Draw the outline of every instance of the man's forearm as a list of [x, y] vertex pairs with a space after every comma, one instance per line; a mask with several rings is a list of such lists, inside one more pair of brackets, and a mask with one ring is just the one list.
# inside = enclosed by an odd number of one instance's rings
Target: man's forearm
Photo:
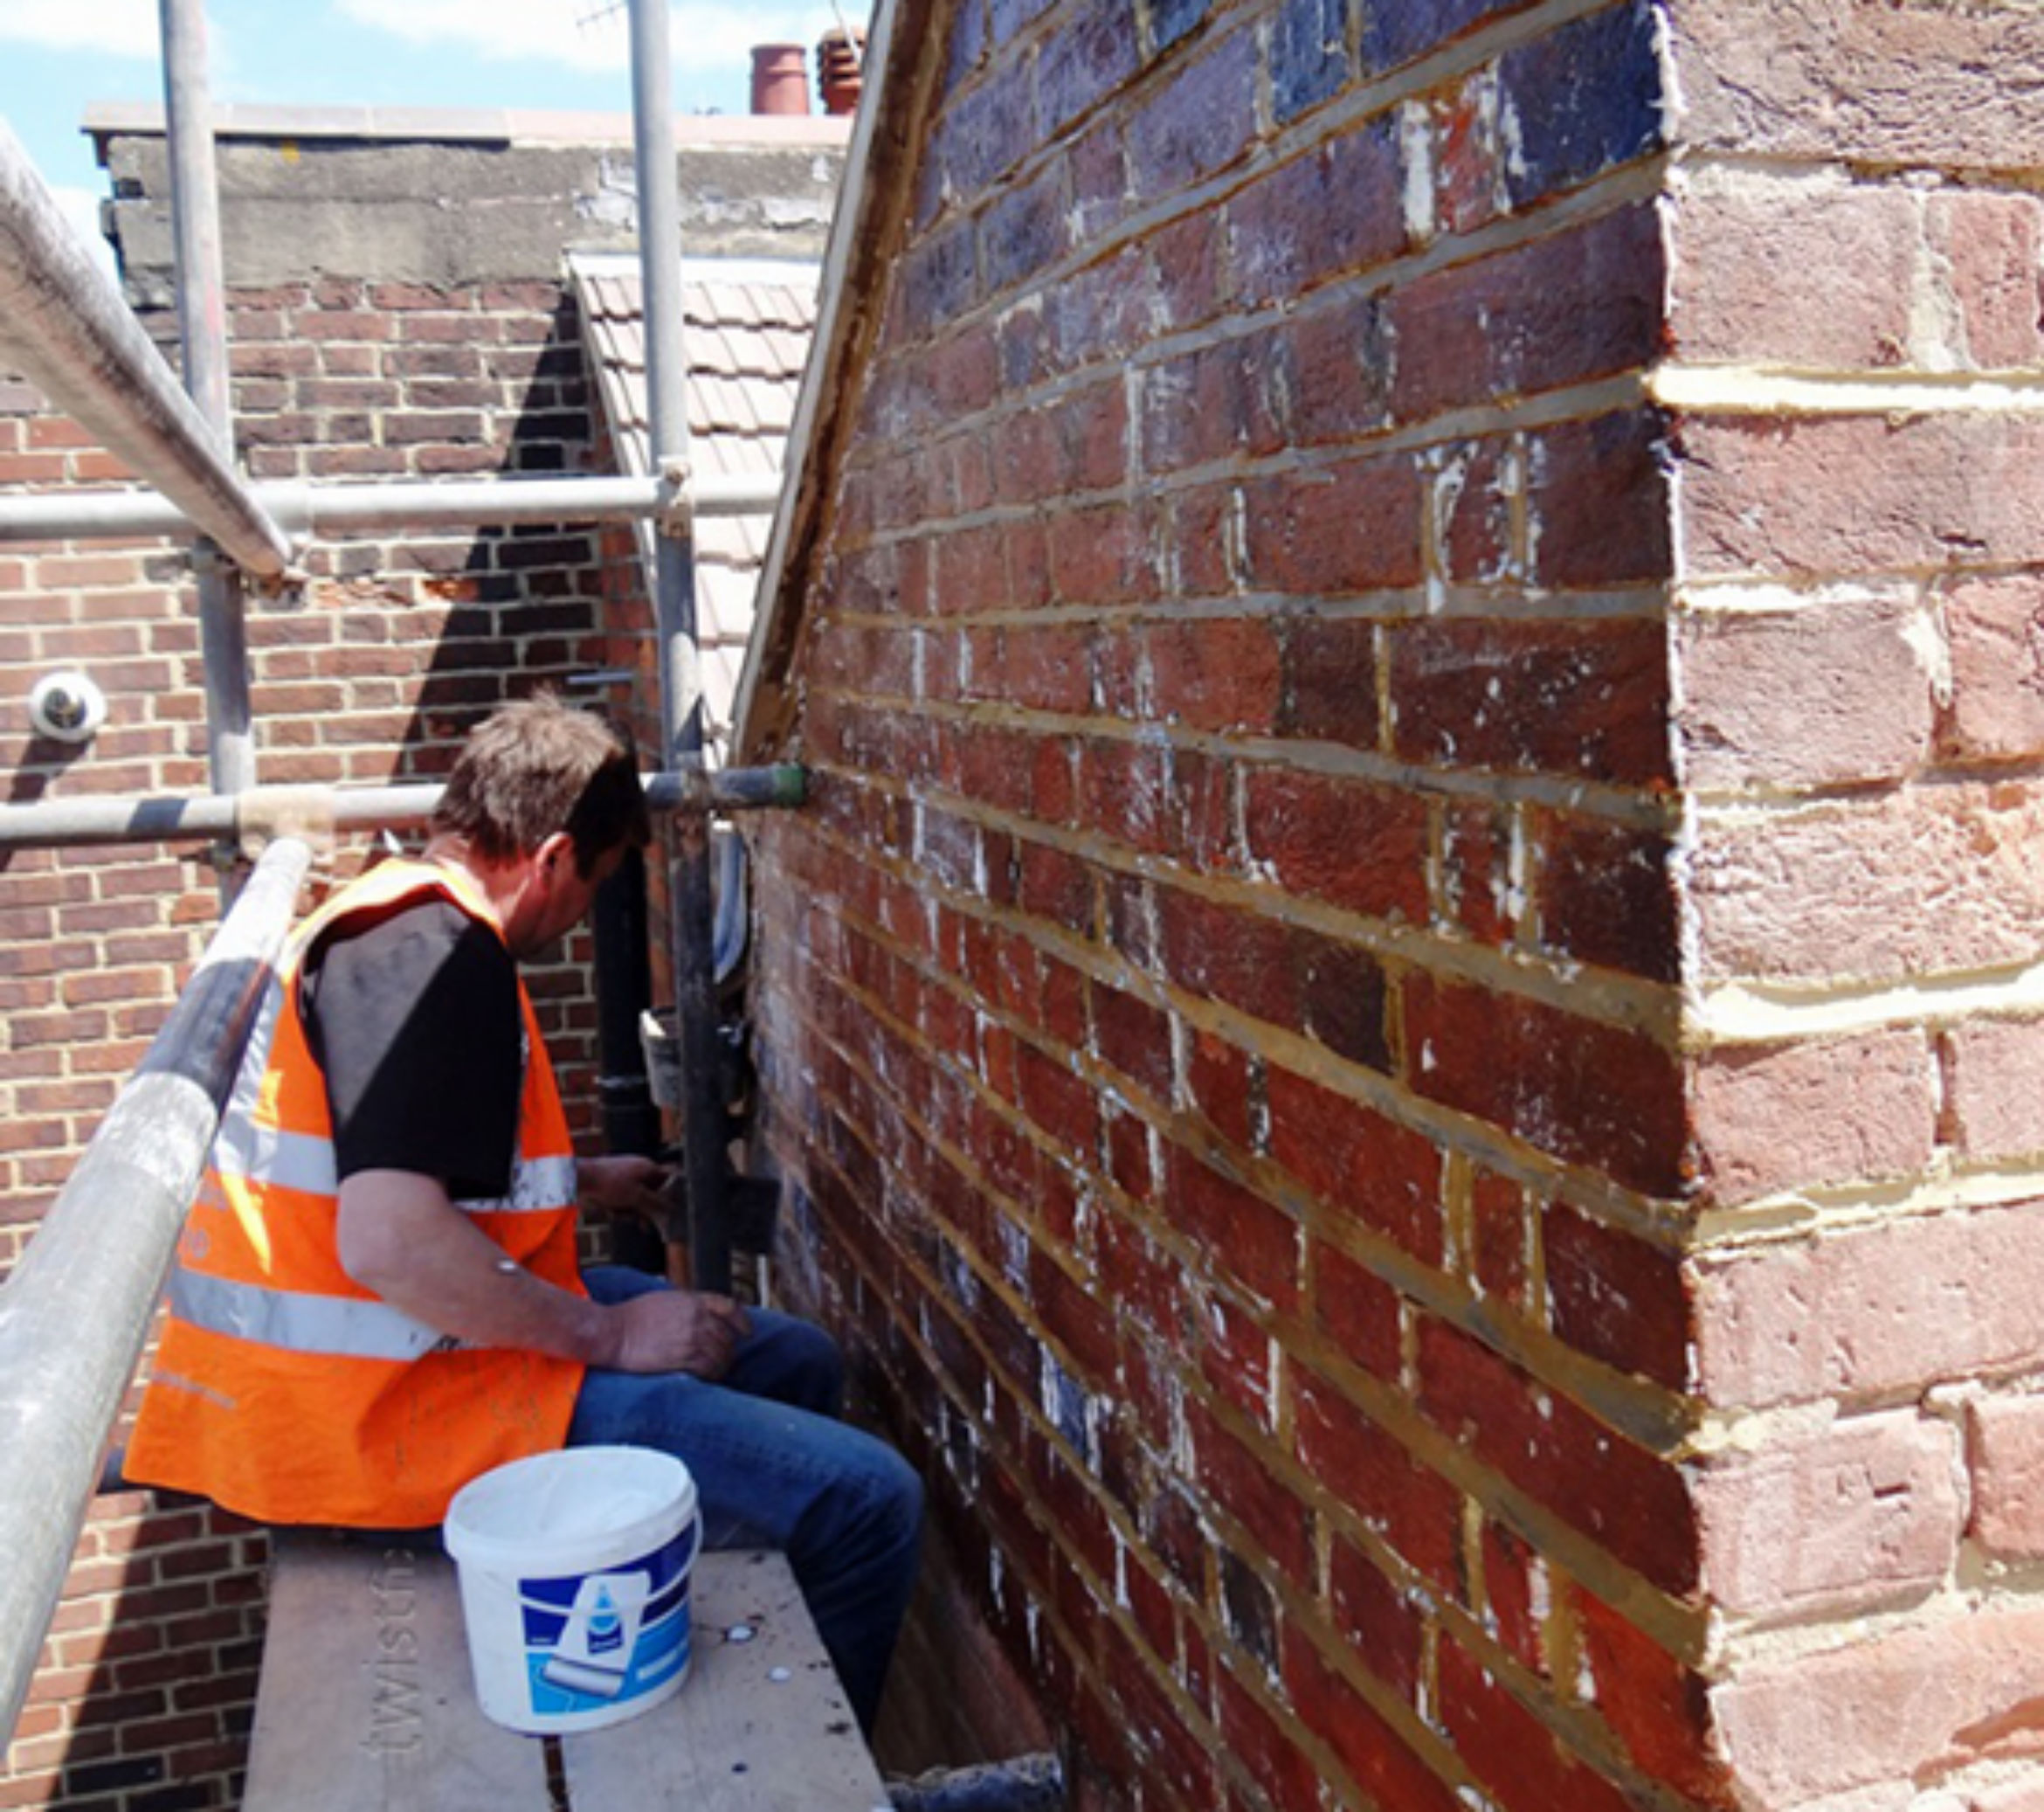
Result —
[[408, 1315], [470, 1345], [528, 1349], [597, 1366], [614, 1365], [619, 1332], [614, 1317], [603, 1306], [546, 1282], [516, 1264], [454, 1207], [437, 1179], [404, 1171], [369, 1171], [349, 1177], [341, 1185], [338, 1229], [339, 1260], [352, 1279]]

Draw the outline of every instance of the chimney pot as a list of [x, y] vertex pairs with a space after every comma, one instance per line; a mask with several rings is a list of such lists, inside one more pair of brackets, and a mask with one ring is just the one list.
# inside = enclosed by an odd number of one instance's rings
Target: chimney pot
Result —
[[855, 112], [861, 91], [864, 33], [857, 29], [832, 28], [823, 34], [818, 44], [818, 87], [825, 114], [840, 115]]
[[753, 62], [751, 112], [756, 115], [804, 115], [809, 112], [804, 48], [798, 45], [777, 44], [756, 46], [752, 51]]

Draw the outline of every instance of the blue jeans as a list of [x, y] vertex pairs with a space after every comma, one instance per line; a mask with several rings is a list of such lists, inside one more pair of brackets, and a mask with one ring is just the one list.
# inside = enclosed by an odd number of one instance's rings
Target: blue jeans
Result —
[[[919, 1553], [922, 1493], [918, 1476], [891, 1447], [836, 1420], [842, 1397], [843, 1362], [835, 1344], [820, 1329], [790, 1316], [756, 1309], [727, 1376], [714, 1384], [681, 1373], [639, 1374], [590, 1369], [584, 1379], [567, 1438], [569, 1446], [641, 1445], [671, 1453], [687, 1463], [698, 1490], [706, 1548], [769, 1546], [784, 1552], [863, 1730], [871, 1734], [892, 1654], [914, 1586]], [[584, 1274], [592, 1297], [606, 1304], [670, 1285], [649, 1274], [606, 1265]]]

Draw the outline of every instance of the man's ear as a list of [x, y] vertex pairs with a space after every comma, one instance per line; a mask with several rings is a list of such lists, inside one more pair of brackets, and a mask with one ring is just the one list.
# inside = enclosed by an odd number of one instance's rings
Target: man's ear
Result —
[[540, 868], [552, 878], [577, 874], [575, 841], [570, 832], [556, 832], [544, 839], [535, 853], [535, 859]]

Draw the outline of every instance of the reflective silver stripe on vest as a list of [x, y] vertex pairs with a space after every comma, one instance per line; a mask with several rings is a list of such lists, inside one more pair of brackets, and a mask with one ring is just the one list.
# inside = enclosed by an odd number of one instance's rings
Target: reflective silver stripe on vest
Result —
[[243, 1117], [224, 1121], [212, 1152], [213, 1165], [222, 1176], [279, 1186], [305, 1193], [330, 1197], [337, 1194], [339, 1186], [335, 1158], [331, 1141], [321, 1136], [284, 1131], [254, 1124]]
[[577, 1199], [577, 1163], [572, 1154], [555, 1157], [517, 1160], [513, 1168], [510, 1191], [506, 1196], [492, 1199], [464, 1199], [455, 1204], [467, 1214], [489, 1214], [556, 1212], [573, 1206]]
[[407, 1362], [435, 1350], [452, 1351], [462, 1344], [382, 1302], [274, 1290], [194, 1272], [179, 1263], [170, 1276], [170, 1302], [175, 1313], [191, 1326], [291, 1352]]
[[[287, 1132], [238, 1119], [221, 1127], [211, 1157], [219, 1174], [261, 1185], [273, 1184], [307, 1194], [335, 1197], [340, 1187], [332, 1142], [317, 1135]], [[519, 1161], [513, 1165], [510, 1192], [499, 1198], [459, 1200], [454, 1206], [470, 1214], [553, 1212], [570, 1207], [576, 1200], [576, 1161], [572, 1155]]]

